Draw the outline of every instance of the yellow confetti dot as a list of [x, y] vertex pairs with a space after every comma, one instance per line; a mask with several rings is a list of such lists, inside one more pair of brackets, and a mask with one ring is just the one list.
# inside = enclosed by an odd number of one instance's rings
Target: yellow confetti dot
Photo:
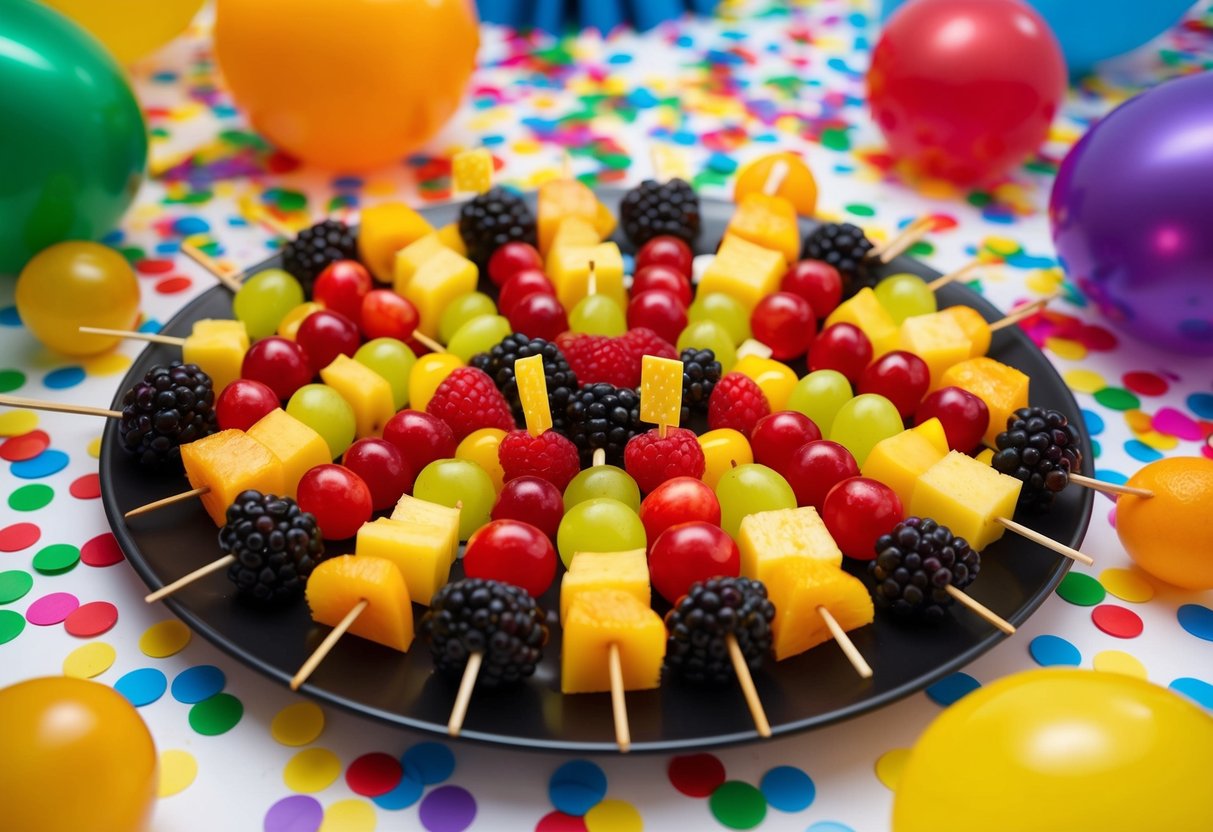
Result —
[[638, 810], [630, 803], [615, 799], [605, 799], [593, 807], [584, 815], [584, 822], [588, 832], [642, 832], [644, 827], [643, 820]]
[[1045, 347], [1059, 357], [1070, 360], [1080, 360], [1087, 356], [1087, 348], [1079, 342], [1068, 339], [1050, 337], [1045, 339]]
[[88, 455], [94, 458], [99, 458], [102, 439], [99, 437], [94, 437], [88, 444], [86, 448]]
[[1135, 569], [1111, 568], [1102, 571], [1099, 576], [1099, 581], [1109, 593], [1122, 600], [1132, 603], [1144, 603], [1153, 598], [1155, 591], [1153, 584], [1139, 571]]
[[910, 753], [910, 749], [904, 748], [898, 748], [887, 752], [877, 759], [875, 766], [875, 773], [880, 782], [888, 788], [895, 791]]
[[321, 791], [337, 780], [343, 770], [340, 760], [333, 752], [323, 748], [312, 748], [301, 751], [291, 758], [284, 769], [283, 778], [286, 786], [294, 791], [304, 793], [312, 793]]
[[0, 436], [15, 436], [30, 432], [36, 428], [39, 422], [39, 414], [29, 410], [12, 410], [0, 414]]
[[1135, 657], [1125, 652], [1117, 650], [1107, 650], [1097, 653], [1093, 658], [1093, 666], [1096, 671], [1119, 673], [1142, 679], [1147, 679], [1147, 672], [1145, 666]]
[[190, 786], [196, 778], [198, 768], [196, 758], [187, 751], [172, 749], [160, 753], [159, 778], [159, 797], [163, 798], [180, 793]]
[[1012, 255], [1020, 251], [1021, 247], [1019, 243], [1012, 239], [1004, 237], [987, 237], [983, 244], [985, 248], [1004, 257]]
[[1139, 434], [1138, 437], [1142, 442], [1152, 448], [1163, 451], [1175, 449], [1179, 443], [1178, 437], [1160, 433], [1154, 430], [1148, 430]]
[[72, 651], [64, 660], [62, 667], [65, 676], [87, 679], [95, 677], [103, 673], [111, 667], [116, 657], [116, 651], [110, 644], [102, 642], [93, 642], [81, 646]]
[[1152, 417], [1140, 410], [1131, 410], [1124, 413], [1124, 417], [1127, 425], [1134, 433], [1139, 434], [1147, 432], [1152, 429]]
[[1055, 269], [1038, 269], [1030, 272], [1026, 280], [1027, 289], [1035, 293], [1044, 295], [1054, 293], [1061, 285], [1064, 279], [1060, 271]]
[[1074, 369], [1066, 372], [1063, 377], [1067, 385], [1075, 392], [1092, 394], [1106, 387], [1106, 383], [1100, 374], [1094, 371], [1083, 369]]
[[188, 627], [180, 621], [174, 619], [170, 619], [151, 626], [141, 635], [139, 644], [141, 651], [146, 655], [153, 658], [163, 658], [171, 656], [185, 648], [192, 638], [192, 634]]
[[131, 365], [131, 358], [125, 354], [117, 353], [110, 353], [85, 360], [82, 365], [89, 376], [106, 376], [115, 375], [123, 372]]
[[956, 186], [942, 180], [924, 179], [917, 186], [920, 193], [928, 199], [945, 200], [955, 199], [959, 191]]
[[511, 149], [517, 154], [522, 155], [532, 155], [537, 153], [542, 149], [542, 145], [535, 140], [525, 139], [514, 142]]
[[319, 832], [373, 832], [377, 824], [377, 816], [373, 804], [361, 799], [351, 798], [336, 802], [326, 809]]
[[304, 701], [285, 707], [272, 720], [270, 728], [271, 734], [276, 741], [287, 746], [301, 746], [309, 744], [318, 738], [325, 726], [325, 716], [323, 710], [313, 702]]

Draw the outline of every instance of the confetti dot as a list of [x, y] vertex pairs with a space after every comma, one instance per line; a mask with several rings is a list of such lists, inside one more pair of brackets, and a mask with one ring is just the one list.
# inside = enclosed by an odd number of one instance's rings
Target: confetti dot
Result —
[[20, 487], [10, 494], [8, 501], [10, 508], [17, 511], [33, 511], [43, 508], [51, 502], [54, 496], [54, 492], [52, 488], [44, 484], [31, 484]]
[[48, 626], [61, 623], [73, 612], [79, 607], [79, 599], [70, 593], [60, 592], [46, 595], [33, 602], [26, 612], [26, 617], [29, 623], [39, 626]]
[[535, 827], [535, 832], [587, 832], [584, 818], [567, 815], [558, 811], [553, 811], [542, 817]]
[[1103, 378], [1099, 374], [1089, 370], [1078, 369], [1065, 372], [1063, 377], [1068, 387], [1076, 392], [1093, 394], [1106, 386]]
[[1170, 683], [1169, 688], [1190, 698], [1203, 707], [1209, 709], [1213, 709], [1213, 685], [1202, 680], [1190, 677], [1180, 677]]
[[1106, 591], [1103, 585], [1093, 577], [1080, 572], [1070, 571], [1064, 576], [1057, 589], [1057, 594], [1064, 600], [1072, 604], [1080, 606], [1093, 606], [1102, 602], [1106, 596]]
[[76, 566], [80, 559], [80, 550], [69, 544], [53, 544], [42, 549], [35, 555], [32, 561], [33, 568], [38, 572], [49, 575], [55, 575], [67, 572]]
[[0, 552], [13, 552], [22, 550], [31, 546], [41, 538], [41, 530], [36, 524], [26, 522], [13, 524], [0, 529]]
[[81, 548], [81, 559], [84, 564], [91, 567], [104, 567], [116, 564], [124, 560], [124, 556], [113, 534], [106, 532], [87, 541]]
[[0, 393], [8, 393], [18, 389], [25, 384], [26, 378], [25, 374], [18, 370], [12, 369], [0, 370]]
[[1203, 419], [1213, 419], [1213, 393], [1198, 392], [1192, 394], [1187, 398], [1186, 405], [1194, 414]]
[[72, 497], [83, 500], [94, 499], [99, 498], [101, 492], [99, 475], [95, 473], [91, 473], [83, 475], [72, 482], [69, 487], [69, 492]]
[[317, 832], [324, 818], [324, 808], [316, 799], [306, 795], [292, 795], [277, 801], [268, 811], [263, 822], [263, 832]]
[[0, 414], [0, 436], [14, 436], [26, 433], [36, 428], [39, 422], [38, 414], [29, 410], [13, 410]]
[[1150, 600], [1154, 595], [1154, 587], [1139, 571], [1132, 569], [1110, 568], [1102, 571], [1099, 577], [1099, 581], [1108, 592], [1122, 600], [1133, 603], [1144, 603]]
[[11, 437], [0, 443], [0, 459], [10, 462], [20, 462], [34, 459], [44, 452], [50, 445], [50, 436], [42, 430], [34, 430], [23, 434]]
[[325, 716], [323, 710], [313, 702], [303, 701], [283, 708], [272, 720], [270, 730], [272, 737], [278, 742], [284, 745], [294, 747], [306, 745], [316, 740], [323, 731], [325, 724]]
[[896, 748], [882, 754], [875, 762], [875, 773], [878, 780], [887, 788], [894, 792], [910, 753], [910, 749], [904, 748]]
[[399, 782], [403, 775], [402, 763], [393, 756], [380, 752], [373, 752], [357, 757], [346, 770], [346, 781], [352, 791], [365, 797], [376, 797], [391, 791]]
[[1141, 405], [1140, 399], [1135, 395], [1124, 389], [1113, 387], [1106, 387], [1094, 393], [1095, 401], [1111, 410], [1122, 411], [1138, 409]]
[[124, 372], [131, 364], [131, 358], [125, 354], [113, 352], [87, 359], [84, 363], [84, 367], [88, 376], [111, 376]]
[[285, 785], [293, 791], [304, 793], [312, 793], [322, 791], [336, 781], [341, 774], [342, 768], [340, 760], [332, 751], [322, 748], [310, 748], [299, 752], [287, 762], [283, 775]]
[[357, 798], [349, 798], [332, 803], [325, 811], [319, 832], [372, 832], [376, 828], [377, 818], [374, 807], [365, 801]]
[[549, 797], [552, 804], [557, 810], [573, 816], [582, 816], [605, 797], [607, 790], [607, 778], [604, 771], [595, 763], [585, 760], [574, 760], [561, 765], [552, 775], [549, 782]]
[[223, 690], [226, 683], [225, 675], [220, 668], [210, 665], [199, 665], [182, 671], [174, 679], [171, 686], [171, 693], [174, 699], [185, 704], [195, 704], [211, 698]]
[[1206, 641], [1213, 641], [1213, 609], [1197, 604], [1186, 604], [1179, 607], [1177, 614], [1178, 623], [1189, 634]]
[[156, 292], [163, 295], [175, 294], [189, 289], [192, 284], [191, 278], [183, 276], [173, 276], [157, 282], [154, 286]]
[[1098, 671], [1117, 673], [1143, 679], [1147, 679], [1147, 672], [1145, 666], [1135, 657], [1120, 650], [1105, 650], [1096, 654], [1092, 659], [1093, 668]]
[[80, 366], [71, 365], [57, 369], [47, 374], [43, 380], [43, 384], [49, 389], [66, 389], [76, 386], [86, 379], [86, 371]]
[[0, 610], [0, 644], [6, 643], [17, 637], [24, 630], [26, 623], [24, 616], [11, 610]]
[[672, 757], [668, 766], [668, 776], [675, 789], [688, 796], [698, 798], [706, 798], [727, 779], [724, 765], [715, 755], [704, 753]]
[[440, 787], [429, 793], [421, 802], [418, 812], [421, 823], [428, 832], [461, 832], [471, 825], [476, 816], [477, 806], [473, 796], [466, 790], [458, 786], [449, 785]]
[[841, 823], [833, 821], [820, 821], [811, 825], [805, 832], [855, 832], [851, 827]]
[[713, 792], [709, 799], [709, 806], [714, 817], [723, 825], [732, 829], [752, 829], [765, 819], [767, 804], [762, 792], [750, 784], [740, 781], [726, 781]]
[[62, 667], [64, 675], [77, 678], [91, 679], [103, 673], [111, 667], [116, 658], [116, 649], [111, 645], [104, 642], [92, 642], [80, 646], [71, 652], [64, 660]]
[[1139, 636], [1143, 630], [1143, 624], [1141, 619], [1137, 614], [1126, 608], [1108, 604], [1104, 604], [1092, 609], [1092, 619], [1097, 628], [1107, 634], [1117, 638], [1127, 639]]
[[223, 734], [232, 729], [241, 720], [243, 713], [243, 705], [240, 700], [228, 693], [219, 693], [192, 706], [189, 713], [189, 724], [196, 732], [205, 736], [214, 736]]
[[61, 451], [51, 449], [46, 451], [31, 459], [14, 463], [10, 467], [10, 471], [13, 476], [22, 479], [40, 479], [57, 473], [65, 468], [69, 462], [69, 456]]
[[197, 775], [198, 767], [195, 757], [187, 751], [176, 749], [170, 749], [161, 753], [159, 759], [159, 786], [158, 793], [160, 798], [168, 797], [182, 792], [193, 783]]
[[1081, 662], [1081, 654], [1077, 647], [1065, 639], [1054, 635], [1041, 635], [1033, 639], [1028, 646], [1029, 651], [1033, 659], [1043, 667], [1058, 666], [1078, 666]]
[[798, 812], [810, 807], [815, 797], [815, 784], [808, 774], [798, 768], [786, 765], [773, 768], [765, 773], [760, 783], [760, 790], [771, 807], [784, 812]]
[[962, 672], [956, 672], [941, 679], [928, 687], [925, 691], [928, 697], [938, 704], [945, 707], [954, 703], [969, 693], [980, 688], [981, 684], [974, 677]]
[[118, 610], [114, 604], [103, 601], [95, 601], [80, 606], [69, 615], [64, 622], [65, 629], [70, 635], [81, 638], [90, 638], [106, 632], [114, 626], [118, 619]]
[[397, 811], [407, 808], [417, 802], [422, 796], [424, 789], [422, 784], [405, 773], [390, 791], [372, 798], [373, 802], [379, 807], [386, 810]]
[[1141, 371], [1134, 371], [1125, 374], [1122, 378], [1122, 382], [1127, 389], [1137, 394], [1147, 396], [1159, 396], [1167, 392], [1169, 386], [1167, 381], [1161, 377], [1153, 373]]
[[8, 570], [0, 573], [0, 604], [8, 604], [25, 596], [33, 586], [33, 578], [29, 573], [22, 570]]
[[615, 799], [609, 799], [601, 802], [587, 812], [584, 819], [585, 826], [588, 832], [642, 832], [644, 827], [643, 820], [638, 810], [630, 803]]
[[425, 742], [416, 744], [405, 751], [401, 760], [403, 766], [413, 778], [425, 785], [435, 785], [449, 778], [455, 769], [455, 757], [447, 746], [437, 742]]
[[167, 680], [165, 676], [160, 670], [153, 668], [141, 668], [136, 670], [129, 672], [117, 680], [114, 685], [115, 690], [128, 699], [135, 707], [139, 707], [150, 704], [161, 698], [167, 689]]
[[86, 453], [93, 458], [99, 458], [100, 454], [101, 442], [102, 442], [101, 437], [96, 437], [91, 440], [86, 447]]
[[146, 655], [152, 658], [165, 658], [181, 651], [191, 640], [192, 634], [188, 627], [179, 620], [173, 619], [160, 622], [149, 627], [140, 637], [139, 648]]

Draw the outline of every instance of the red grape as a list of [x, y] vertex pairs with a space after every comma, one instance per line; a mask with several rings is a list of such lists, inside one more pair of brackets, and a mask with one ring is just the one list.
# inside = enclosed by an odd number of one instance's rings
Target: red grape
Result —
[[772, 468], [781, 474], [792, 458], [793, 453], [806, 443], [822, 439], [821, 432], [814, 422], [801, 412], [788, 410], [771, 413], [758, 420], [751, 433], [750, 440], [754, 461]]
[[241, 373], [242, 377], [264, 383], [282, 400], [287, 400], [301, 387], [311, 382], [315, 374], [302, 347], [297, 343], [278, 336], [271, 336], [253, 343], [243, 359]]
[[639, 269], [635, 273], [630, 291], [635, 296], [650, 290], [662, 290], [667, 291], [677, 296], [684, 306], [689, 306], [692, 301], [692, 289], [689, 279], [676, 269], [668, 265], [652, 264]]
[[372, 500], [370, 491], [363, 479], [346, 467], [336, 464], [325, 464], [314, 467], [304, 474], [298, 485], [297, 501], [301, 509], [314, 515], [324, 538], [331, 540], [347, 539], [354, 536], [363, 523], [370, 519], [372, 512]]
[[635, 295], [628, 304], [627, 313], [627, 324], [629, 329], [644, 327], [653, 330], [660, 337], [670, 343], [675, 343], [679, 335], [687, 324], [687, 307], [671, 292], [654, 289]]
[[882, 395], [894, 404], [903, 419], [909, 418], [918, 407], [928, 389], [930, 381], [929, 367], [919, 356], [907, 351], [896, 350], [885, 354], [865, 368], [858, 383], [857, 394], [874, 393]]
[[533, 597], [541, 595], [547, 590], [555, 577], [557, 555], [551, 539], [540, 529], [528, 523], [515, 520], [493, 520], [473, 533], [469, 539], [462, 562], [466, 577], [500, 581], [520, 587]]
[[301, 323], [296, 335], [296, 342], [302, 347], [308, 358], [308, 362], [315, 374], [326, 367], [339, 355], [353, 356], [361, 343], [358, 328], [351, 319], [338, 312], [326, 309], [314, 312]]
[[506, 482], [492, 510], [491, 516], [493, 520], [511, 519], [527, 522], [543, 531], [550, 539], [555, 540], [564, 511], [562, 494], [556, 486], [546, 480], [532, 476], [521, 476]]
[[451, 428], [438, 417], [421, 411], [406, 409], [395, 414], [384, 426], [383, 438], [397, 447], [414, 476], [432, 461], [454, 457], [457, 445]]
[[956, 387], [943, 387], [929, 394], [918, 407], [914, 414], [916, 426], [934, 417], [941, 421], [950, 449], [968, 453], [980, 443], [988, 428], [990, 416], [987, 405], [981, 398], [966, 390]]
[[816, 319], [812, 308], [807, 300], [796, 294], [780, 291], [768, 295], [758, 302], [751, 314], [751, 327], [754, 337], [771, 348], [773, 358], [783, 360], [799, 357], [807, 352], [816, 334]]
[[517, 273], [507, 281], [505, 285], [501, 287], [497, 303], [500, 313], [508, 318], [515, 304], [526, 296], [535, 292], [541, 292], [552, 295], [556, 294], [554, 286], [544, 273], [537, 269], [527, 269]]
[[872, 357], [873, 350], [870, 340], [858, 327], [848, 323], [837, 323], [827, 327], [816, 337], [809, 351], [808, 365], [810, 370], [831, 369], [840, 372], [855, 386]]
[[369, 437], [357, 441], [346, 450], [341, 461], [344, 465], [363, 479], [370, 491], [373, 510], [380, 511], [393, 507], [404, 493], [411, 491], [416, 472], [412, 470], [397, 447], [389, 441], [379, 438]]
[[740, 568], [740, 553], [734, 540], [717, 525], [695, 521], [668, 527], [653, 543], [649, 555], [649, 564], [652, 587], [670, 603], [676, 603], [689, 589], [693, 583], [720, 576], [737, 578]]
[[860, 475], [860, 469], [853, 456], [843, 445], [827, 440], [820, 440], [806, 443], [794, 451], [779, 473], [783, 474], [796, 496], [798, 506], [812, 506], [821, 511], [828, 493], [839, 482]]
[[359, 318], [361, 329], [367, 339], [387, 337], [406, 342], [412, 335], [419, 321], [419, 315], [415, 306], [408, 300], [391, 289], [373, 289], [363, 297]]
[[280, 407], [280, 402], [275, 392], [267, 385], [259, 381], [243, 378], [232, 381], [220, 393], [215, 402], [215, 409], [219, 427], [223, 430], [234, 429], [246, 431], [265, 415]]
[[525, 334], [532, 338], [541, 338], [553, 342], [556, 336], [568, 330], [568, 320], [566, 311], [554, 295], [544, 292], [533, 292], [520, 300], [515, 302], [507, 318], [514, 330]]
[[823, 522], [845, 556], [861, 560], [873, 560], [876, 556], [875, 543], [880, 536], [890, 532], [905, 516], [901, 501], [891, 488], [873, 479], [854, 476], [835, 485], [826, 497], [822, 511]]
[[661, 235], [651, 239], [640, 248], [636, 255], [635, 266], [636, 271], [650, 265], [668, 265], [689, 279], [692, 273], [692, 251], [688, 244], [679, 238], [668, 235]]
[[487, 271], [492, 282], [500, 288], [513, 276], [524, 269], [543, 269], [543, 261], [539, 252], [530, 244], [519, 241], [512, 241], [498, 247], [491, 256], [487, 265]]
[[782, 279], [780, 289], [800, 296], [807, 300], [818, 319], [824, 319], [839, 305], [842, 296], [843, 284], [841, 276], [837, 269], [824, 261], [814, 260], [799, 260], [789, 268]]
[[354, 321], [360, 319], [363, 298], [372, 288], [372, 279], [366, 268], [360, 263], [354, 260], [337, 260], [325, 267], [316, 280], [313, 289], [313, 299], [328, 309], [339, 313]]

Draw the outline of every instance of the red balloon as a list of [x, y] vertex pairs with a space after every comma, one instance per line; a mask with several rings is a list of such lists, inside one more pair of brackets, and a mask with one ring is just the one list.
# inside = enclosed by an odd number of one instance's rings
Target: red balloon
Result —
[[911, 173], [969, 186], [995, 177], [1012, 168], [1041, 145], [1063, 100], [1068, 78], [1058, 41], [1042, 18], [1026, 3], [1015, 0], [915, 0], [894, 12], [875, 48], [867, 79], [868, 97], [873, 117], [885, 136], [894, 157], [906, 163]]

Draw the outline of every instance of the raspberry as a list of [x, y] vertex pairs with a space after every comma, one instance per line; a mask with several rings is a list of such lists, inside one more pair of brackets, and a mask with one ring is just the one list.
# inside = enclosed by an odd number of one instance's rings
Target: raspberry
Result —
[[633, 356], [638, 363], [645, 354], [663, 358], [674, 359], [678, 357], [678, 352], [674, 346], [662, 338], [652, 329], [645, 327], [635, 327], [617, 339], [629, 354]]
[[683, 428], [668, 428], [666, 437], [662, 438], [658, 429], [654, 429], [635, 437], [628, 442], [624, 454], [626, 472], [634, 478], [642, 492], [649, 493], [668, 479], [684, 476], [700, 479], [705, 471], [705, 459], [702, 449], [694, 432]]
[[617, 339], [592, 335], [566, 333], [557, 337], [556, 341], [580, 384], [607, 383], [617, 387], [636, 387], [639, 383], [639, 362], [632, 358]]
[[498, 453], [505, 481], [524, 476], [535, 476], [548, 481], [563, 491], [580, 470], [580, 461], [576, 446], [568, 439], [555, 431], [549, 430], [536, 437], [531, 436], [526, 430], [512, 430], [503, 438], [498, 448]]
[[741, 373], [729, 372], [716, 385], [710, 396], [708, 411], [708, 424], [711, 429], [732, 428], [742, 433], [748, 439], [756, 423], [771, 412], [770, 407], [761, 389], [753, 380]]
[[440, 384], [426, 407], [426, 412], [441, 419], [451, 428], [457, 442], [478, 429], [491, 427], [509, 431], [516, 427], [507, 401], [486, 373], [476, 368], [464, 367], [455, 370]]

